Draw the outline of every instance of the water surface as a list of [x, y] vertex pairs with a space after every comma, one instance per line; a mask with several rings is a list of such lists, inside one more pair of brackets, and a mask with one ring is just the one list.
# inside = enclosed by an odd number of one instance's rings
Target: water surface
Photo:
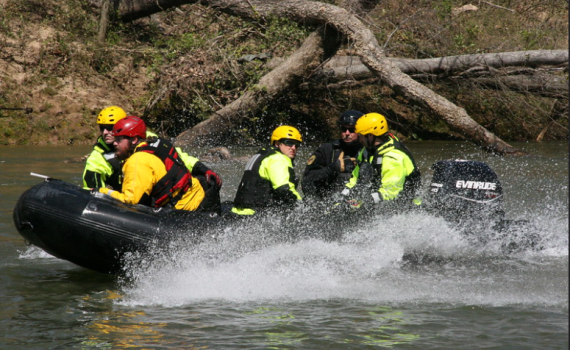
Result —
[[[157, 256], [125, 279], [99, 274], [52, 257], [38, 249], [27, 246], [12, 224], [12, 209], [21, 192], [42, 180], [28, 175], [31, 171], [79, 184], [84, 164], [63, 162], [88, 153], [90, 147], [34, 146], [4, 146], [0, 148], [0, 349], [198, 349], [388, 349], [568, 349], [568, 145], [564, 143], [522, 143], [514, 145], [531, 152], [531, 156], [503, 158], [489, 155], [465, 142], [420, 142], [408, 144], [416, 157], [426, 189], [430, 178], [429, 166], [438, 160], [456, 158], [485, 161], [499, 174], [504, 190], [508, 218], [530, 220], [541, 237], [542, 248], [505, 255], [496, 244], [476, 246], [443, 220], [424, 214], [404, 214], [388, 218], [371, 218], [367, 225], [353, 225], [338, 242], [313, 239], [283, 240], [291, 224], [275, 217], [244, 226], [230, 228], [216, 240], [196, 246], [177, 246], [169, 256]], [[210, 163], [224, 178], [223, 200], [232, 200], [245, 163], [240, 160]], [[438, 258], [423, 264], [405, 264], [404, 252], [418, 250]], [[300, 177], [310, 150], [309, 146], [301, 151], [295, 165]], [[252, 155], [254, 148], [231, 149], [236, 156]], [[317, 231], [322, 228], [308, 225], [308, 229]]]

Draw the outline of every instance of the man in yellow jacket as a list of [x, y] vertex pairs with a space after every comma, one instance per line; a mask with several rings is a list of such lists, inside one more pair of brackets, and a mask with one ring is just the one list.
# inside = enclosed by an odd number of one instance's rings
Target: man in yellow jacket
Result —
[[252, 215], [259, 211], [277, 207], [281, 207], [294, 204], [302, 199], [296, 188], [298, 181], [295, 175], [293, 164], [298, 148], [302, 141], [301, 133], [293, 126], [280, 126], [273, 131], [270, 141], [271, 146], [263, 148], [248, 161], [234, 200], [234, 206], [231, 212], [238, 215]]
[[396, 209], [414, 208], [421, 203], [419, 196], [421, 185], [421, 174], [410, 151], [396, 136], [389, 132], [387, 121], [384, 116], [378, 113], [368, 113], [358, 119], [355, 126], [355, 131], [359, 136], [359, 142], [364, 146], [357, 158], [357, 166], [353, 171], [351, 179], [342, 193], [348, 198], [354, 198], [369, 205], [376, 204], [385, 204]]
[[154, 207], [171, 207], [177, 209], [193, 211], [201, 209], [200, 206], [205, 194], [198, 180], [193, 178], [174, 147], [170, 142], [160, 138], [146, 138], [146, 126], [142, 119], [132, 116], [128, 116], [115, 124], [113, 128], [114, 144], [118, 159], [125, 160], [123, 168], [123, 177], [122, 191], [117, 191], [107, 188], [99, 188], [99, 192], [106, 194], [127, 204], [142, 204]]
[[[117, 106], [111, 106], [102, 110], [97, 117], [97, 123], [101, 132], [99, 137], [86, 161], [86, 164], [83, 175], [83, 188], [88, 189], [106, 187], [120, 192], [122, 189], [122, 168], [124, 161], [118, 159], [115, 154], [114, 139], [112, 132], [114, 124], [127, 116], [126, 112], [121, 108]], [[180, 147], [176, 147], [176, 150], [193, 177], [197, 177], [206, 193], [207, 207], [215, 209], [220, 207], [220, 190], [222, 185], [222, 181], [218, 174], [197, 158], [185, 153]], [[147, 138], [157, 137], [159, 136], [147, 129], [146, 134]]]

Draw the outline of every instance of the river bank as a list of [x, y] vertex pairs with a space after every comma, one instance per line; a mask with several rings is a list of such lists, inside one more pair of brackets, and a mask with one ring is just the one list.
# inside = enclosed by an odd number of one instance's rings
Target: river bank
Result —
[[[94, 1], [85, 2], [42, 0], [0, 0], [0, 72], [0, 145], [91, 145], [99, 134], [94, 121], [100, 110], [111, 105], [119, 105], [130, 114], [141, 116], [162, 135], [173, 137], [237, 98], [256, 83], [257, 79], [293, 52], [308, 34], [309, 30], [282, 19], [268, 19], [267, 25], [261, 27], [198, 5], [185, 5], [130, 23], [112, 22], [106, 42], [97, 43], [98, 10]], [[388, 56], [416, 58], [498, 51], [567, 48], [567, 12], [564, 7], [540, 2], [521, 5], [511, 11], [487, 6], [459, 13], [447, 0], [428, 4], [402, 4], [389, 0], [369, 16], [380, 40], [386, 40], [386, 52]], [[287, 123], [301, 126], [310, 142], [321, 142], [335, 136], [335, 117], [345, 109], [384, 113], [395, 131], [405, 140], [446, 140], [463, 138], [442, 122], [397, 98], [387, 86], [370, 84], [336, 89], [315, 89], [287, 94], [259, 112], [245, 115], [243, 125], [232, 131], [235, 143], [257, 144], [275, 124]], [[433, 90], [467, 110], [476, 121], [506, 141], [568, 140], [568, 112], [560, 112], [556, 99], [520, 92], [495, 90], [457, 80], [427, 83]], [[350, 47], [345, 47], [338, 54], [350, 54]], [[401, 28], [394, 32], [394, 22], [401, 22]], [[247, 60], [248, 54], [264, 58]], [[419, 13], [423, 20], [414, 20]]]

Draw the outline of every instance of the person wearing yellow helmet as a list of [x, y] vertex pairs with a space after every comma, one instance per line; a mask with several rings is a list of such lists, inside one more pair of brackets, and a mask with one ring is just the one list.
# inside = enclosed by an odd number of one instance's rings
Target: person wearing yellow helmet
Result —
[[235, 197], [231, 213], [243, 216], [248, 216], [267, 209], [294, 204], [302, 199], [296, 188], [298, 182], [295, 175], [293, 163], [297, 153], [298, 148], [302, 142], [302, 137], [299, 131], [294, 127], [286, 125], [277, 127], [273, 132], [270, 139], [270, 146], [262, 148], [247, 163]]
[[349, 110], [342, 113], [337, 122], [341, 136], [340, 138], [323, 144], [318, 147], [308, 159], [303, 175], [302, 182], [302, 187], [304, 198], [325, 199], [336, 193], [340, 193], [349, 180], [356, 165], [355, 161], [358, 154], [362, 147], [358, 139], [358, 135], [355, 131], [355, 125], [357, 121], [364, 113], [354, 110]]
[[388, 124], [385, 117], [378, 113], [368, 113], [357, 120], [354, 131], [359, 135], [359, 142], [364, 146], [357, 158], [357, 165], [348, 184], [342, 193], [349, 198], [356, 198], [364, 203], [375, 204], [381, 203], [392, 204], [395, 209], [413, 208], [420, 204], [419, 193], [421, 185], [421, 174], [410, 151], [396, 136], [389, 132]]
[[115, 157], [115, 149], [113, 145], [114, 139], [112, 132], [113, 126], [120, 120], [126, 117], [126, 113], [122, 108], [115, 106], [110, 106], [100, 111], [97, 117], [97, 123], [101, 133], [91, 152], [86, 161], [86, 165], [83, 174], [83, 187], [87, 189], [105, 187], [121, 190], [122, 173], [121, 170], [122, 166], [122, 162]]
[[[97, 120], [101, 133], [87, 161], [83, 176], [83, 186], [87, 189], [104, 187], [121, 192], [122, 188], [123, 175], [122, 168], [125, 160], [119, 160], [115, 155], [116, 150], [113, 145], [114, 139], [112, 132], [114, 125], [119, 121], [127, 117], [126, 112], [121, 108], [117, 106], [111, 106], [102, 110], [98, 115]], [[206, 193], [205, 199], [199, 204], [204, 210], [217, 212], [221, 211], [220, 191], [222, 184], [220, 176], [198, 159], [182, 151], [181, 147], [176, 147], [176, 150], [193, 177], [197, 178]], [[156, 138], [159, 136], [146, 128], [146, 138]]]
[[147, 138], [146, 125], [142, 119], [135, 116], [127, 116], [114, 125], [113, 132], [117, 158], [125, 161], [123, 166], [124, 180], [121, 190], [115, 190], [104, 187], [96, 189], [99, 192], [108, 195], [122, 202], [129, 204], [140, 204], [158, 208], [162, 207], [193, 211], [207, 210], [200, 205], [205, 197], [205, 192], [197, 179], [193, 178], [173, 145], [168, 140], [156, 137]]

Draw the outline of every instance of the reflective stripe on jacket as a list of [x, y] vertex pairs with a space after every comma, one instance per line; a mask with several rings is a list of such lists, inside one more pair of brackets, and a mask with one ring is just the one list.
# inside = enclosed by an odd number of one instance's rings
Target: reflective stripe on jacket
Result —
[[[365, 162], [372, 164], [374, 171], [372, 183], [372, 195], [375, 201], [391, 201], [397, 199], [406, 199], [413, 200], [415, 204], [419, 204], [418, 196], [421, 185], [421, 175], [409, 150], [393, 134], [387, 134], [387, 140], [383, 143], [373, 149], [370, 154], [365, 148], [358, 154], [358, 164]], [[360, 166], [357, 166], [353, 172], [353, 175], [346, 187], [350, 189], [354, 188], [359, 184]]]

